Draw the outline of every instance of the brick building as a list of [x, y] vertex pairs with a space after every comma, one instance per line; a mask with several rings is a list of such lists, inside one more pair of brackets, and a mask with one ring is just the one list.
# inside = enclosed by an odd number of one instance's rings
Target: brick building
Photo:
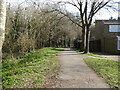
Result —
[[91, 34], [90, 45], [90, 50], [93, 51], [108, 52], [106, 53], [120, 54], [120, 21], [116, 20], [96, 20], [95, 23], [95, 28], [96, 29], [92, 30]]

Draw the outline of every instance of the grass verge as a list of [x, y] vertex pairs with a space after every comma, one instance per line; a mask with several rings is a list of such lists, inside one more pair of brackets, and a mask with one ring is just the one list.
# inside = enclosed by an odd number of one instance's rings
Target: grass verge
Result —
[[95, 71], [96, 71], [98, 75], [102, 76], [109, 85], [113, 88], [118, 88], [120, 83], [119, 78], [119, 74], [118, 70], [119, 68], [120, 62], [111, 60], [100, 59], [94, 58], [84, 58], [85, 61], [87, 65], [93, 69]]
[[7, 62], [2, 62], [2, 84], [3, 88], [42, 88], [51, 87], [55, 87], [56, 79], [56, 78], [58, 74], [59, 68], [59, 64], [56, 56], [57, 56], [60, 51], [65, 50], [61, 48], [42, 48], [44, 49], [37, 50], [33, 53], [34, 52], [29, 53], [25, 56], [21, 58], [19, 56], [17, 59], [13, 60], [7, 60]]
[[[103, 57], [100, 55], [96, 54], [89, 52], [91, 53], [86, 53], [86, 55], [97, 57]], [[79, 50], [81, 49], [73, 49], [76, 51], [80, 54], [84, 54], [85, 53]]]

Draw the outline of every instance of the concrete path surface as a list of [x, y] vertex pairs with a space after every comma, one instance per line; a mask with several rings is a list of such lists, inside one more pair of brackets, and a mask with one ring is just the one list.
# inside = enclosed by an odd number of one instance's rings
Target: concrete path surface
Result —
[[100, 77], [98, 77], [96, 73], [91, 69], [87, 66], [83, 60], [83, 58], [88, 57], [87, 55], [80, 55], [76, 52], [69, 48], [66, 48], [65, 51], [61, 52], [60, 57], [61, 68], [60, 72], [61, 71], [60, 75], [58, 79], [57, 87], [60, 88], [109, 88], [109, 85], [105, 83], [105, 81]]
[[[100, 59], [105, 59], [109, 60], [120, 61], [120, 55], [115, 55], [107, 53], [99, 52], [94, 52], [92, 53], [97, 54], [103, 57]], [[100, 58], [98, 57], [92, 57], [95, 58]]]

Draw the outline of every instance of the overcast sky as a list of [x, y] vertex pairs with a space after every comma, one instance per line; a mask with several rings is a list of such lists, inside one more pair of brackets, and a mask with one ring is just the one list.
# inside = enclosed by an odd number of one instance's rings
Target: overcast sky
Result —
[[[110, 9], [109, 9], [109, 11], [106, 10], [105, 9], [102, 9], [95, 15], [94, 19], [109, 19], [110, 17], [117, 18], [118, 17], [118, 12], [115, 12]], [[67, 7], [66, 7], [68, 11], [70, 11], [70, 12], [75, 13], [77, 12], [77, 9], [70, 5], [67, 5]], [[7, 0], [9, 2], [13, 3], [13, 4], [21, 3], [21, 2], [24, 2], [25, 0]], [[28, 0], [28, 2], [27, 3], [24, 3], [24, 6], [28, 6], [31, 3], [29, 2], [30, 0]], [[48, 0], [37, 0], [41, 2], [43, 2]], [[55, 1], [60, 1], [60, 0], [55, 0]], [[66, 1], [66, 0], [62, 0], [62, 1]], [[116, 0], [119, 1], [119, 0]], [[109, 12], [110, 11], [110, 12]]]

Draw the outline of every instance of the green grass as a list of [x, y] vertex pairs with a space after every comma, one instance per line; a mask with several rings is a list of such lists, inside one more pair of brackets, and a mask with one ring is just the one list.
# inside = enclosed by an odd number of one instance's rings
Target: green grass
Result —
[[[96, 57], [103, 57], [100, 55], [96, 54], [89, 52], [91, 53], [86, 53], [86, 55], [88, 55]], [[82, 51], [79, 50], [81, 49], [73, 49], [76, 51], [80, 54], [84, 54], [84, 52]]]
[[120, 74], [118, 71], [118, 70], [120, 63], [120, 62], [111, 60], [100, 59], [94, 58], [84, 58], [85, 61], [87, 65], [93, 69], [93, 70], [97, 72], [98, 75], [102, 76], [109, 85], [113, 88], [118, 88], [118, 86], [120, 83], [119, 79], [118, 81], [119, 77], [118, 74]]
[[103, 57], [97, 54], [92, 53], [88, 53], [85, 55], [88, 55], [96, 57]]
[[37, 50], [33, 53], [34, 52], [29, 53], [23, 57], [17, 57], [17, 59], [13, 60], [6, 60], [6, 62], [3, 62], [2, 65], [2, 83], [3, 88], [41, 88], [50, 87], [54, 86], [56, 78], [58, 74], [59, 68], [59, 63], [56, 56], [57, 56], [60, 51], [65, 50], [61, 48], [42, 48], [44, 49]]

